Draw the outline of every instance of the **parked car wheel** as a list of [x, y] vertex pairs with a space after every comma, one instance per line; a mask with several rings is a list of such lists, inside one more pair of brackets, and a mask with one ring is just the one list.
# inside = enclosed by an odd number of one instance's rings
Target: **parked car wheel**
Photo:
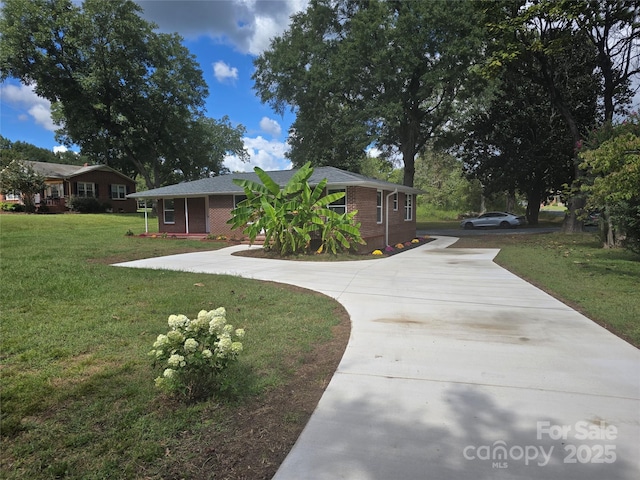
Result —
[[504, 228], [509, 228], [511, 227], [510, 223], [506, 221], [502, 221], [500, 224], [500, 228], [506, 229]]
[[466, 222], [464, 225], [464, 229], [469, 230], [473, 229], [474, 227], [473, 223], [471, 222]]

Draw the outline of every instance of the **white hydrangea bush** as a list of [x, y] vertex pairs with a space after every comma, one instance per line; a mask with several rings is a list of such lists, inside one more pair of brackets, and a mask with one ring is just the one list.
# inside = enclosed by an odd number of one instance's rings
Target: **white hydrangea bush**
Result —
[[160, 366], [164, 372], [155, 379], [156, 386], [170, 392], [179, 392], [191, 397], [206, 395], [214, 383], [217, 376], [242, 352], [243, 346], [241, 342], [245, 334], [244, 329], [236, 329], [226, 321], [226, 308], [222, 307], [210, 311], [202, 310], [195, 319], [191, 320], [184, 315], [171, 315], [168, 319], [169, 332], [158, 335], [149, 354], [153, 359], [155, 366]]

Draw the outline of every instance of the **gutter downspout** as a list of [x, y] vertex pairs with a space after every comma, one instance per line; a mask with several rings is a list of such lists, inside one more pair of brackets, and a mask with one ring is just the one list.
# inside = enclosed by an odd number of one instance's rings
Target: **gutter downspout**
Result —
[[389, 244], [389, 206], [388, 201], [391, 196], [397, 194], [398, 192], [397, 187], [395, 190], [386, 196], [386, 208], [385, 217], [386, 215], [385, 222], [385, 245], [388, 246]]

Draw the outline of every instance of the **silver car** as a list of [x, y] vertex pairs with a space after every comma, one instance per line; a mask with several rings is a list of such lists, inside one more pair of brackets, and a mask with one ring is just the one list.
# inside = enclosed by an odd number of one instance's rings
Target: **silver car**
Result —
[[472, 229], [478, 227], [490, 227], [509, 228], [524, 225], [525, 221], [525, 218], [511, 213], [503, 212], [486, 212], [478, 217], [465, 219], [461, 221], [460, 226], [465, 229]]

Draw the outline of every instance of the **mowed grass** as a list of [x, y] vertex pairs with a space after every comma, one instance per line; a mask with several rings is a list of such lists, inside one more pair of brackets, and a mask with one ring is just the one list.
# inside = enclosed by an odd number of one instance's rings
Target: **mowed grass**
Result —
[[[331, 327], [339, 323], [338, 304], [327, 297], [278, 285], [233, 277], [112, 267], [108, 263], [188, 251], [221, 248], [226, 244], [205, 241], [140, 238], [124, 236], [129, 229], [140, 234], [144, 226], [141, 215], [0, 215], [1, 322], [0, 327], [1, 460], [0, 479], [53, 478], [95, 479], [104, 478], [163, 478], [162, 459], [185, 431], [197, 436], [198, 429], [224, 425], [234, 406], [286, 381], [297, 358], [301, 360], [312, 347], [331, 338]], [[168, 315], [182, 313], [192, 318], [201, 309], [210, 309], [225, 306], [229, 323], [246, 329], [245, 350], [228, 376], [229, 389], [207, 402], [189, 404], [173, 401], [160, 395], [152, 381], [159, 372], [152, 370], [148, 353], [158, 333], [166, 333]]]
[[603, 249], [595, 232], [569, 235], [554, 233], [548, 234], [505, 235], [486, 235], [460, 238], [455, 247], [500, 248], [496, 262], [582, 312], [587, 316], [640, 349], [640, 256], [623, 249]]

